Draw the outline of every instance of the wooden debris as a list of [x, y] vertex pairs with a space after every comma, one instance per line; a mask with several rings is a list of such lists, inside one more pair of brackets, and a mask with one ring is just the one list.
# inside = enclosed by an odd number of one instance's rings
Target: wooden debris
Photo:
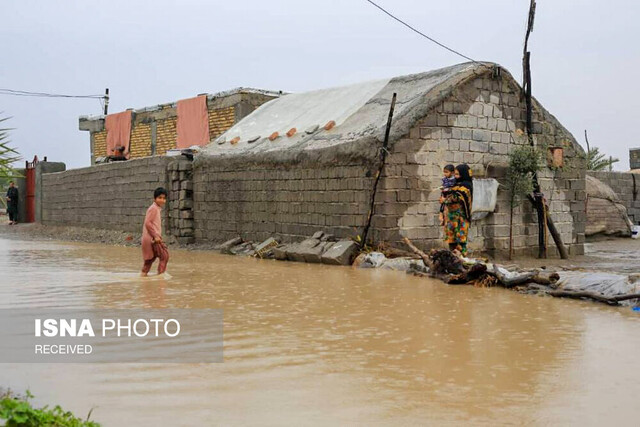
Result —
[[478, 287], [487, 287], [500, 286], [525, 292], [541, 293], [555, 297], [562, 297], [578, 299], [589, 299], [611, 305], [617, 305], [622, 301], [637, 299], [640, 301], [640, 293], [610, 296], [588, 291], [576, 291], [557, 288], [560, 275], [555, 272], [537, 270], [520, 271], [511, 269], [507, 269], [503, 266], [481, 262], [470, 263], [465, 264], [460, 256], [455, 253], [445, 249], [431, 251], [427, 254], [416, 247], [408, 238], [403, 238], [405, 244], [424, 261], [425, 265], [429, 267], [431, 274], [429, 275], [422, 273], [415, 275], [437, 277], [449, 284], [454, 285], [468, 284]]

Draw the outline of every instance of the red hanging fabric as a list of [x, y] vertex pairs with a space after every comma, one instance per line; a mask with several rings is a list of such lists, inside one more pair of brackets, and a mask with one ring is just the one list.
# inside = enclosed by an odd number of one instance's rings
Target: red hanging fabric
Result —
[[118, 154], [116, 151], [116, 147], [120, 146], [124, 147], [124, 155], [128, 160], [129, 156], [129, 150], [131, 129], [132, 113], [131, 111], [125, 111], [123, 112], [107, 115], [105, 121], [105, 127], [107, 131], [107, 155], [109, 156]]
[[209, 126], [207, 104], [207, 95], [202, 95], [198, 97], [177, 101], [177, 148], [181, 149], [190, 147], [194, 145], [203, 146], [209, 143]]

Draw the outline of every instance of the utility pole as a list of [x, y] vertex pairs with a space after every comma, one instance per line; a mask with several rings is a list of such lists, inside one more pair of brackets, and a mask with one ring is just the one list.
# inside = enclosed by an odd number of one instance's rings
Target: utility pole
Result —
[[108, 113], [109, 97], [109, 88], [107, 88], [105, 89], [104, 104], [104, 113], [105, 117]]

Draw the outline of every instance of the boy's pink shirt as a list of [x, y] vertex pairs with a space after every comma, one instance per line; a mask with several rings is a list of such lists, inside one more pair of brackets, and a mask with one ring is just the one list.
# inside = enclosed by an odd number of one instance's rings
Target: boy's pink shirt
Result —
[[162, 233], [161, 222], [161, 208], [155, 202], [147, 209], [142, 232], [142, 240], [141, 238], [143, 259], [148, 260], [154, 258], [153, 247], [153, 242], [156, 237], [161, 237]]

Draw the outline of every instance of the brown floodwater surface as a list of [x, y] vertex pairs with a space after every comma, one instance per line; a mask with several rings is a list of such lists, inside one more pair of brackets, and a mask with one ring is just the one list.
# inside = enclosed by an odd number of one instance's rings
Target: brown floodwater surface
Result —
[[380, 425], [469, 424], [566, 425], [637, 424], [640, 414], [640, 315], [627, 308], [611, 308], [590, 303], [522, 295], [501, 289], [480, 289], [462, 286], [450, 287], [440, 282], [394, 272], [291, 263], [173, 250], [169, 264], [170, 280], [137, 280], [140, 258], [139, 249], [96, 245], [0, 239], [0, 308], [122, 309], [127, 308], [222, 308], [224, 312], [224, 364], [0, 364], [0, 386], [22, 391], [28, 388], [36, 395], [35, 404], [59, 404], [81, 416], [93, 408], [92, 418], [106, 426], [255, 425]]

